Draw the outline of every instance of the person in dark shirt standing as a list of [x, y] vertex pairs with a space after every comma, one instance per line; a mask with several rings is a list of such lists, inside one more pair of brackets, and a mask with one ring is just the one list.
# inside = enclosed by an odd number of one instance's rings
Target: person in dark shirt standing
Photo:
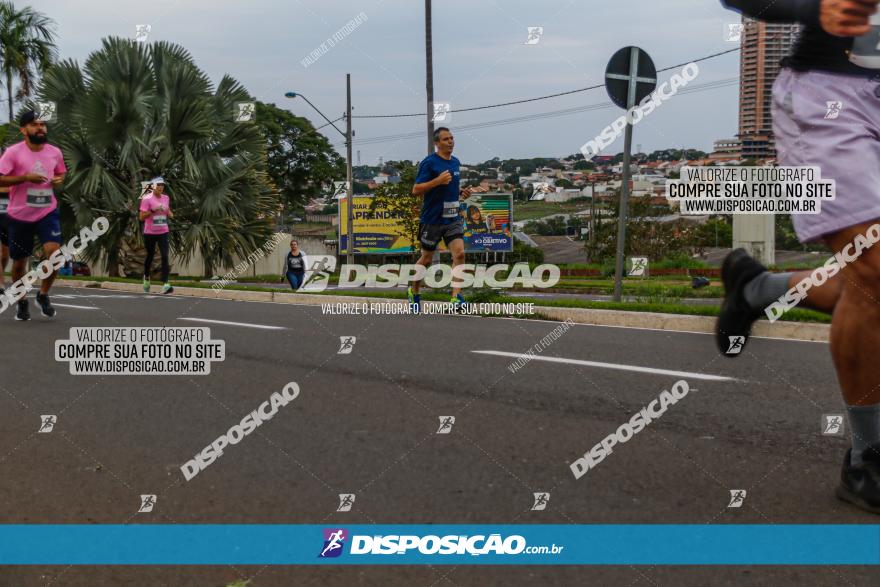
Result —
[[[426, 267], [430, 265], [441, 238], [452, 255], [453, 267], [457, 267], [463, 264], [465, 259], [464, 236], [464, 227], [459, 211], [459, 201], [462, 196], [469, 197], [471, 193], [470, 188], [460, 189], [460, 161], [452, 155], [454, 147], [454, 138], [448, 127], [438, 127], [433, 134], [436, 151], [423, 159], [420, 163], [412, 193], [423, 196], [419, 230], [419, 242], [421, 250], [421, 256], [417, 263]], [[420, 311], [420, 289], [421, 281], [417, 280], [408, 288], [408, 301], [416, 314]], [[459, 282], [454, 278], [451, 301], [457, 308], [466, 303], [457, 286]]]
[[303, 285], [307, 264], [306, 256], [300, 251], [297, 240], [292, 240], [290, 246], [290, 251], [287, 255], [285, 265], [285, 273], [282, 277], [282, 280], [286, 278], [290, 284], [293, 290], [297, 290]]
[[[773, 87], [773, 128], [780, 166], [819, 166], [822, 178], [836, 181], [836, 200], [822, 200], [820, 214], [791, 215], [800, 242], [823, 241], [833, 251], [849, 256], [856, 237], [863, 238], [880, 217], [880, 20], [877, 15], [878, 0], [723, 0], [724, 4], [760, 21], [801, 23], [804, 28], [792, 55], [786, 58]], [[745, 353], [729, 353], [734, 338], [742, 348], [751, 332], [752, 323], [791, 288], [806, 279], [812, 284], [802, 305], [833, 314], [830, 347], [849, 418], [852, 446], [845, 456], [837, 496], [875, 514], [880, 512], [880, 366], [875, 357], [880, 340], [880, 245], [865, 250], [838, 273], [820, 284], [809, 272], [771, 273], [742, 249], [731, 252], [721, 265], [725, 294], [716, 328], [716, 342], [721, 352], [732, 358]]]

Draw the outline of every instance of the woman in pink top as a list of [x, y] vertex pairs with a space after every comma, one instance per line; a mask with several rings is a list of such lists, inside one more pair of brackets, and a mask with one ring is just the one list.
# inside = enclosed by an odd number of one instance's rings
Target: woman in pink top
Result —
[[164, 193], [165, 187], [165, 181], [161, 176], [151, 180], [152, 189], [148, 186], [150, 193], [141, 200], [139, 215], [140, 220], [144, 222], [144, 241], [147, 253], [145, 262], [143, 287], [146, 294], [150, 292], [150, 271], [157, 245], [161, 256], [161, 266], [163, 286], [161, 293], [165, 294], [173, 292], [173, 288], [168, 282], [170, 270], [169, 257], [169, 233], [168, 220], [173, 218], [169, 196]]

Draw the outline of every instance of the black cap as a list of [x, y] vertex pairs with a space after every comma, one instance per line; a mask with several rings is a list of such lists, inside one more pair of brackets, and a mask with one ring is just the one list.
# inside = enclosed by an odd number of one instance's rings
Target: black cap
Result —
[[21, 114], [19, 121], [21, 127], [25, 126], [29, 123], [38, 120], [38, 114], [33, 110], [27, 110]]

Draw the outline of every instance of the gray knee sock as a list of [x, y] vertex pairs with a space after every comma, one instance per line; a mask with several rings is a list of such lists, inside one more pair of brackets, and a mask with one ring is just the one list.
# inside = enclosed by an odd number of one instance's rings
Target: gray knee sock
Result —
[[862, 464], [862, 452], [870, 445], [880, 442], [880, 404], [864, 406], [847, 406], [852, 442], [851, 464], [855, 466]]
[[749, 282], [743, 289], [743, 293], [747, 303], [754, 309], [761, 309], [768, 306], [787, 292], [789, 288], [788, 283], [792, 273], [774, 273], [767, 271], [760, 274]]

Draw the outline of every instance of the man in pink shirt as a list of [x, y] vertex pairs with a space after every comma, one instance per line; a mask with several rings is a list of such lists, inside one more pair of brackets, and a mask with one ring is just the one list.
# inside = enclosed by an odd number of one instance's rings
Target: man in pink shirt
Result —
[[[8, 235], [10, 254], [13, 261], [13, 283], [22, 279], [26, 273], [28, 257], [33, 253], [34, 237], [39, 237], [46, 259], [60, 248], [61, 238], [60, 216], [54, 189], [62, 185], [67, 171], [60, 148], [47, 143], [47, 128], [45, 122], [39, 119], [34, 111], [25, 111], [20, 118], [20, 130], [25, 140], [9, 147], [0, 159], [0, 186], [11, 186], [7, 211]], [[56, 275], [55, 271], [47, 278], [42, 280], [36, 299], [43, 315], [48, 318], [54, 317], [56, 313], [50, 302], [48, 294]], [[29, 300], [25, 297], [18, 302], [15, 320], [30, 321]]]
[[147, 252], [145, 263], [143, 288], [145, 293], [150, 293], [150, 272], [157, 245], [161, 256], [161, 267], [163, 284], [162, 293], [167, 294], [173, 292], [173, 288], [168, 281], [170, 272], [169, 255], [169, 231], [168, 220], [174, 216], [171, 210], [169, 196], [164, 193], [165, 187], [165, 180], [161, 177], [157, 177], [151, 180], [152, 189], [142, 198], [139, 210], [139, 219], [144, 222], [144, 241]]

